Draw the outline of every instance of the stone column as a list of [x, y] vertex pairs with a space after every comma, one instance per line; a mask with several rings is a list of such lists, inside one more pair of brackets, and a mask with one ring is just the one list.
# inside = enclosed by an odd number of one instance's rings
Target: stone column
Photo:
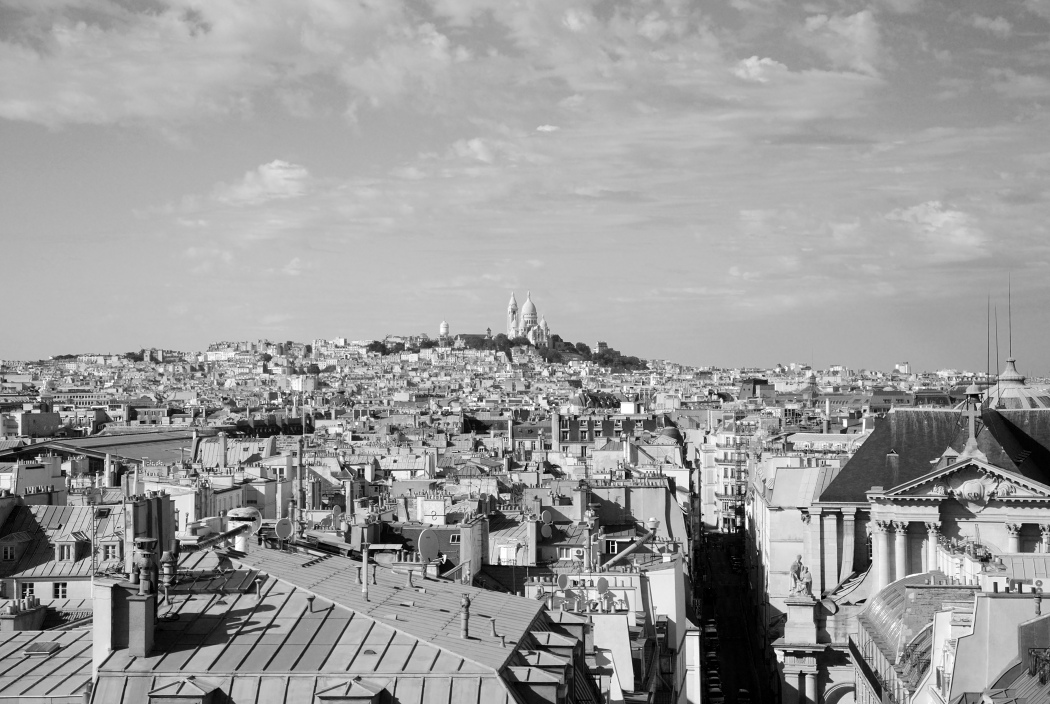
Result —
[[[822, 513], [823, 533], [823, 574], [822, 587], [814, 589], [814, 594], [819, 600], [825, 591], [833, 589], [837, 583], [838, 577], [838, 515], [834, 512], [826, 511]], [[815, 582], [821, 578], [818, 574], [814, 574]]]
[[1039, 526], [1041, 537], [1041, 543], [1040, 548], [1042, 553], [1050, 553], [1050, 524], [1040, 524]]
[[839, 581], [844, 582], [854, 571], [855, 549], [855, 539], [856, 525], [855, 520], [856, 512], [856, 508], [844, 508], [842, 511], [843, 520], [842, 535], [842, 556], [841, 567], [839, 575]]
[[817, 672], [803, 672], [805, 699], [806, 704], [818, 704], [817, 693]]
[[940, 522], [926, 522], [926, 527], [928, 535], [927, 550], [927, 560], [926, 571], [930, 571], [938, 569], [938, 551], [940, 532]]
[[886, 521], [872, 521], [873, 554], [875, 563], [874, 567], [876, 571], [876, 591], [880, 591], [889, 584], [892, 568], [890, 561], [889, 542], [888, 532], [890, 523]]
[[1008, 532], [1008, 538], [1006, 550], [1007, 553], [1019, 553], [1020, 549], [1019, 538], [1020, 524], [1014, 523], [1007, 523], [1006, 528]]
[[907, 558], [908, 554], [907, 541], [908, 522], [904, 521], [896, 521], [893, 526], [896, 534], [894, 555], [895, 559], [895, 567], [893, 581], [900, 579], [907, 575], [908, 571], [908, 563]]
[[807, 521], [806, 532], [806, 543], [809, 549], [807, 557], [808, 561], [804, 563], [810, 570], [813, 580], [813, 590], [815, 594], [820, 592], [820, 584], [823, 572], [823, 547], [821, 537], [821, 509], [811, 507], [807, 518], [803, 519]]

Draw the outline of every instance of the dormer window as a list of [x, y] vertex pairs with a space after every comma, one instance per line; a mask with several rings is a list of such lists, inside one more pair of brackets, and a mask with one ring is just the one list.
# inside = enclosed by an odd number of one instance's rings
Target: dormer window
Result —
[[57, 546], [57, 559], [60, 561], [75, 561], [76, 555], [75, 543], [70, 542], [66, 543], [59, 543]]
[[955, 463], [956, 459], [956, 457], [952, 456], [948, 456], [944, 459], [946, 459], [946, 465], [951, 465]]
[[14, 561], [16, 558], [16, 553], [15, 546], [10, 545], [2, 546], [2, 555], [0, 555], [3, 561]]

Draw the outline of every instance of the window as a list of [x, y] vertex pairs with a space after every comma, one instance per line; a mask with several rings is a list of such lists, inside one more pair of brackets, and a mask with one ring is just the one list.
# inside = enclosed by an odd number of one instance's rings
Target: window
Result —
[[102, 547], [102, 559], [106, 561], [119, 559], [119, 546], [116, 544], [104, 544]]
[[450, 544], [460, 544], [461, 542], [461, 537], [463, 537], [459, 534], [454, 534], [450, 536]]
[[572, 548], [566, 547], [558, 547], [558, 556], [559, 560], [573, 560]]
[[68, 590], [67, 591], [67, 586], [68, 586], [66, 582], [53, 582], [53, 599], [66, 599]]
[[614, 554], [618, 552], [618, 544], [616, 540], [605, 540], [606, 546], [605, 552], [610, 554]]
[[35, 596], [35, 583], [22, 583], [20, 586], [21, 598], [25, 598]]
[[58, 546], [58, 560], [63, 561], [72, 561], [74, 558], [74, 549], [72, 544], [64, 543]]
[[250, 505], [257, 505], [259, 501], [255, 498], [248, 498], [247, 500], [247, 504]]
[[16, 554], [14, 546], [3, 546], [2, 551], [2, 557], [3, 561], [12, 561], [16, 559]]

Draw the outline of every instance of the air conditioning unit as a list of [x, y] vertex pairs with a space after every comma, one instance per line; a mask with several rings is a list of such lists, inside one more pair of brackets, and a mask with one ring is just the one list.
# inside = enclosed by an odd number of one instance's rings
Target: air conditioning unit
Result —
[[573, 552], [578, 559], [582, 559], [584, 556], [584, 550], [582, 549], [577, 549]]

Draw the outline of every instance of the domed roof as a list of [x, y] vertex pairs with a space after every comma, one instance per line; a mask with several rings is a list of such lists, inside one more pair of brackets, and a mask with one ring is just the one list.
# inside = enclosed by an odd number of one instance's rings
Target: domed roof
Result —
[[535, 304], [531, 300], [531, 291], [528, 291], [527, 298], [521, 309], [521, 313], [523, 317], [531, 315], [532, 316], [537, 316], [537, 310]]
[[443, 320], [439, 327], [439, 335], [448, 335], [449, 331], [449, 324]]
[[906, 598], [907, 586], [923, 584], [930, 580], [945, 579], [942, 572], [926, 572], [908, 576], [891, 583], [872, 597], [859, 615], [861, 626], [867, 629], [877, 646], [891, 662], [897, 662], [900, 652], [908, 642], [903, 642], [906, 629], [909, 624], [905, 623], [908, 605]]
[[1043, 388], [1027, 386], [1026, 379], [1016, 368], [1015, 358], [1007, 358], [1006, 367], [998, 377], [997, 383], [988, 387], [985, 393], [985, 405], [992, 408], [1014, 409], [1050, 408], [1050, 392]]
[[672, 439], [680, 444], [684, 444], [684, 439], [677, 427], [671, 426], [666, 426], [660, 430], [659, 434]]

